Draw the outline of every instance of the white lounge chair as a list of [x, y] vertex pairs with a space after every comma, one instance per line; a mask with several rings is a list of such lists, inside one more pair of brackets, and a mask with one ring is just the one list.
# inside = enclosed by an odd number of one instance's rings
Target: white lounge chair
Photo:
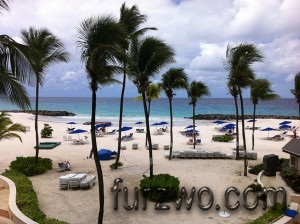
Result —
[[70, 178], [76, 176], [76, 174], [69, 174], [59, 177], [59, 185], [60, 189], [67, 189], [69, 188], [69, 184]]
[[91, 188], [95, 185], [96, 181], [96, 176], [92, 175], [90, 176], [88, 176], [80, 182], [80, 187], [83, 188], [87, 188], [87, 187]]
[[66, 141], [68, 140], [67, 136], [63, 136], [63, 140]]
[[85, 173], [81, 173], [79, 174], [78, 174], [74, 176], [70, 177], [69, 182], [70, 189], [71, 188], [75, 188], [80, 187], [80, 183], [87, 177], [87, 174]]
[[72, 136], [69, 135], [68, 137], [68, 141], [72, 141]]

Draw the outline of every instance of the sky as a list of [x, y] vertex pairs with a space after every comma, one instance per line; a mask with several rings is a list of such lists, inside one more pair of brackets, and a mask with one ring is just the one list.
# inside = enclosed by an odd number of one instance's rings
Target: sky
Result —
[[[159, 72], [152, 81], [156, 83], [160, 81], [162, 74], [172, 67], [183, 68], [189, 77], [189, 82], [196, 81], [202, 81], [207, 85], [211, 93], [210, 97], [218, 98], [231, 97], [226, 86], [228, 74], [224, 67], [225, 56], [227, 45], [235, 46], [241, 43], [254, 43], [264, 56], [263, 62], [254, 64], [253, 68], [257, 78], [267, 78], [272, 85], [273, 90], [283, 98], [292, 98], [290, 91], [294, 86], [294, 77], [300, 70], [300, 0], [174, 0], [128, 0], [125, 4], [129, 7], [136, 5], [142, 14], [147, 15], [147, 21], [140, 27], [157, 27], [158, 31], [148, 31], [146, 35], [161, 38], [175, 50], [175, 63], [169, 65]], [[77, 30], [82, 21], [92, 16], [113, 15], [118, 21], [119, 17], [119, 10], [124, 0], [10, 0], [10, 12], [3, 12], [0, 16], [0, 34], [6, 34], [20, 42], [20, 36], [21, 30], [27, 30], [31, 26], [38, 28], [47, 28], [63, 42], [66, 50], [70, 53], [70, 62], [55, 64], [47, 69], [45, 82], [40, 91], [40, 97], [90, 97], [91, 95], [83, 64], [80, 60], [80, 49], [75, 45], [78, 38]], [[104, 87], [96, 93], [98, 97], [119, 97], [121, 92], [121, 84], [116, 84], [108, 87]], [[138, 95], [136, 88], [132, 82], [127, 82], [125, 97], [134, 97]], [[186, 91], [177, 91], [176, 97], [187, 97]], [[34, 88], [28, 87], [29, 96], [34, 96]], [[249, 90], [244, 90], [244, 95], [249, 97]], [[121, 80], [121, 75], [116, 74], [116, 78]]]

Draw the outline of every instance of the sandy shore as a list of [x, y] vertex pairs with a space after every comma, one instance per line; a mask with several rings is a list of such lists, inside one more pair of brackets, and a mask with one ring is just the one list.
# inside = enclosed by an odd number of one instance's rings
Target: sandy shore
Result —
[[[227, 218], [220, 217], [214, 207], [218, 203], [224, 210], [224, 191], [231, 186], [236, 186], [241, 192], [257, 178], [253, 175], [243, 176], [243, 161], [225, 160], [177, 159], [170, 161], [165, 158], [167, 151], [163, 150], [163, 144], [169, 144], [169, 133], [152, 136], [153, 143], [159, 143], [159, 150], [154, 151], [154, 173], [168, 173], [179, 178], [181, 187], [185, 186], [189, 194], [192, 187], [196, 187], [196, 191], [205, 186], [209, 187], [214, 192], [214, 205], [209, 211], [202, 211], [197, 204], [197, 197], [195, 197], [192, 209], [187, 211], [184, 203], [180, 211], [175, 210], [175, 203], [167, 204], [172, 208], [168, 211], [158, 211], [154, 209], [154, 203], [148, 202], [146, 211], [142, 210], [142, 199], [138, 210], [128, 211], [124, 209], [123, 190], [119, 195], [119, 208], [116, 212], [113, 208], [113, 194], [110, 190], [115, 178], [122, 177], [124, 181], [119, 188], [128, 187], [129, 193], [129, 202], [133, 203], [133, 188], [138, 186], [143, 174], [148, 174], [149, 161], [148, 152], [145, 148], [145, 134], [132, 131], [134, 135], [134, 140], [122, 143], [128, 148], [122, 151], [121, 160], [124, 164], [123, 168], [113, 171], [108, 167], [113, 161], [101, 161], [102, 168], [104, 173], [105, 193], [105, 206], [104, 223], [192, 223], [243, 223], [256, 218], [263, 213], [262, 206], [251, 212], [244, 209], [242, 205]], [[88, 223], [97, 223], [98, 211], [98, 185], [88, 190], [60, 190], [58, 184], [58, 177], [66, 173], [59, 173], [54, 169], [45, 174], [30, 178], [37, 193], [41, 209], [50, 217], [66, 221], [73, 224]], [[66, 129], [70, 126], [62, 122], [44, 122], [42, 116], [38, 124], [41, 130], [44, 123], [50, 124], [54, 130], [53, 137], [49, 139], [43, 139], [39, 141], [61, 141], [61, 145], [51, 150], [40, 150], [40, 156], [52, 159], [55, 169], [59, 161], [69, 160], [73, 169], [67, 173], [75, 173], [83, 172], [96, 175], [96, 170], [93, 159], [87, 159], [92, 143], [81, 145], [73, 145], [71, 141], [63, 141], [63, 136], [67, 134]], [[7, 140], [1, 141], [0, 173], [4, 172], [8, 167], [11, 161], [15, 160], [17, 156], [35, 156], [34, 144], [34, 125], [33, 114], [12, 113], [11, 120], [30, 127], [30, 131], [22, 135], [23, 143], [16, 140]], [[258, 160], [250, 160], [249, 164], [261, 163], [264, 155], [271, 154], [276, 154], [280, 157], [288, 158], [288, 154], [282, 152], [282, 148], [291, 138], [287, 137], [281, 141], [265, 140], [269, 132], [255, 131], [255, 151], [258, 155]], [[221, 134], [216, 129], [212, 121], [196, 121], [202, 142], [196, 149], [224, 152], [228, 154], [232, 153], [231, 147], [236, 142], [226, 143], [211, 142], [212, 135]], [[185, 127], [174, 127], [174, 150], [182, 151], [193, 148], [186, 142], [190, 139], [178, 133]], [[117, 150], [117, 135], [108, 135], [97, 138], [98, 148], [103, 148]], [[268, 127], [277, 128], [282, 120], [270, 119], [259, 119], [255, 125], [263, 128]], [[250, 152], [252, 131], [246, 129], [247, 147]], [[89, 130], [88, 126], [81, 124], [77, 124], [73, 127]], [[132, 151], [132, 143], [138, 143], [140, 149]], [[238, 199], [242, 202], [242, 196], [233, 196], [233, 203]], [[269, 133], [270, 136], [282, 133], [282, 131], [274, 131]], [[291, 126], [299, 126], [299, 121], [293, 120]], [[83, 133], [80, 137], [87, 135], [90, 141], [90, 133]], [[116, 124], [108, 130], [118, 128]], [[192, 122], [187, 120], [187, 126]], [[253, 123], [246, 123], [249, 127]], [[156, 127], [151, 127], [153, 132]], [[73, 134], [73, 138], [79, 137]]]

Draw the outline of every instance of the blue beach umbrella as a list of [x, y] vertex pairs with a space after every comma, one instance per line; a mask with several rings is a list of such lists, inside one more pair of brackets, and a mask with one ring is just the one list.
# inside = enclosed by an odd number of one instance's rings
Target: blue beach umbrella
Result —
[[185, 129], [189, 129], [194, 127], [198, 127], [196, 126], [190, 125], [186, 127], [185, 128]]
[[279, 128], [280, 130], [291, 129], [291, 126], [286, 124], [279, 126]]
[[117, 131], [120, 132], [127, 131], [132, 129], [132, 127], [124, 126], [122, 128]]
[[141, 121], [136, 122], [135, 124], [139, 125], [139, 130], [141, 125], [141, 124], [145, 123]]
[[278, 124], [280, 125], [286, 125], [291, 123], [291, 121], [284, 121], [280, 123]]
[[227, 122], [221, 120], [217, 120], [212, 123], [218, 124], [222, 124]]
[[155, 124], [156, 128], [156, 130], [158, 125], [163, 125], [160, 123], [153, 123], [152, 126], [154, 126]]
[[77, 129], [73, 131], [68, 134], [78, 134], [78, 140], [79, 138], [79, 134], [82, 133], [87, 132], [87, 130], [79, 129]]
[[198, 133], [200, 131], [196, 130], [195, 131], [192, 129], [188, 129], [190, 130], [186, 130], [185, 133]]
[[274, 131], [278, 130], [270, 127], [268, 127], [261, 130], [262, 131], [268, 131], [268, 139], [269, 137], [269, 131]]
[[251, 123], [258, 121], [256, 120], [252, 120], [254, 119], [246, 121], [249, 122], [253, 122]]
[[66, 124], [71, 124], [71, 129], [73, 124], [78, 124], [75, 122], [69, 122]]

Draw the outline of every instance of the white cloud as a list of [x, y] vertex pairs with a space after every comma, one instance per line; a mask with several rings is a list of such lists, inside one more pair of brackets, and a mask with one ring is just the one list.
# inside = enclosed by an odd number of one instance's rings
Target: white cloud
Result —
[[[176, 63], [169, 66], [185, 68], [191, 79], [200, 80], [208, 84], [211, 88], [212, 96], [224, 96], [224, 90], [226, 83], [227, 72], [223, 67], [222, 61], [225, 57], [225, 52], [228, 42], [234, 45], [244, 42], [255, 43], [265, 56], [264, 63], [257, 63], [254, 68], [257, 75], [271, 80], [272, 84], [280, 86], [284, 83], [288, 93], [293, 84], [288, 76], [299, 72], [300, 56], [300, 16], [299, 12], [300, 0], [200, 0], [187, 0], [183, 1], [165, 0], [129, 0], [125, 3], [129, 6], [136, 4], [142, 13], [147, 15], [147, 23], [143, 26], [152, 26], [157, 27], [159, 31], [149, 31], [147, 35], [154, 35], [163, 39], [176, 50]], [[83, 66], [79, 59], [81, 50], [76, 47], [77, 28], [82, 20], [91, 16], [113, 14], [118, 19], [120, 6], [125, 1], [121, 0], [93, 0], [86, 1], [74, 0], [35, 0], [21, 1], [12, 1], [10, 13], [0, 15], [1, 34], [5, 33], [18, 40], [22, 29], [27, 29], [30, 25], [38, 28], [46, 27], [61, 39], [65, 45], [66, 50], [71, 53], [71, 59], [68, 65], [64, 63], [52, 66], [47, 73], [45, 88], [54, 89], [56, 93], [68, 87], [70, 92], [78, 82], [84, 83], [80, 86], [82, 94], [90, 95]], [[160, 80], [159, 74], [155, 79]]]

